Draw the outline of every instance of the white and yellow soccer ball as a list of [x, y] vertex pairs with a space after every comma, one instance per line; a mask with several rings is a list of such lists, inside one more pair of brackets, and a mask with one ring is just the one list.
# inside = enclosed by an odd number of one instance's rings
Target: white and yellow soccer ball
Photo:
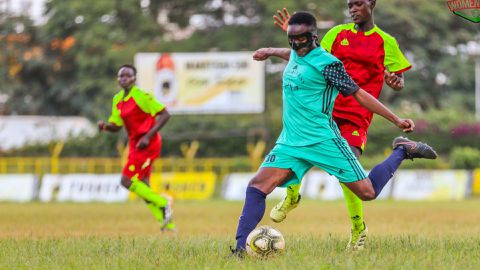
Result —
[[246, 242], [246, 250], [249, 255], [260, 258], [265, 258], [278, 253], [284, 251], [285, 247], [285, 241], [283, 236], [280, 231], [270, 226], [265, 225], [255, 228], [248, 236]]

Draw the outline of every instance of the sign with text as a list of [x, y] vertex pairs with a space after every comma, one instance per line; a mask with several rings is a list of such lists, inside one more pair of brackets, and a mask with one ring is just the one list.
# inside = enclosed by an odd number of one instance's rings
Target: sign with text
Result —
[[262, 113], [264, 109], [264, 67], [265, 63], [252, 60], [252, 52], [214, 52], [210, 53], [139, 53], [135, 55], [135, 65], [137, 69], [137, 85], [146, 91], [151, 91], [160, 102], [166, 105], [169, 112], [180, 114], [195, 114], [200, 113], [204, 114], [225, 113]]
[[167, 195], [179, 200], [203, 200], [210, 199], [213, 195], [215, 188], [216, 176], [214, 172], [164, 172], [160, 173], [153, 173], [150, 179], [150, 183], [152, 190], [158, 193]]

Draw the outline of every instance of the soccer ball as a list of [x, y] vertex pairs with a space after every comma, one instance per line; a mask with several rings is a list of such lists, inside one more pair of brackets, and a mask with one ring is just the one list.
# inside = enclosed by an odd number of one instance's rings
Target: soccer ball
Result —
[[260, 226], [252, 231], [248, 236], [246, 242], [246, 250], [248, 254], [255, 257], [264, 258], [279, 252], [283, 251], [285, 248], [285, 241], [283, 236], [280, 231], [270, 226]]

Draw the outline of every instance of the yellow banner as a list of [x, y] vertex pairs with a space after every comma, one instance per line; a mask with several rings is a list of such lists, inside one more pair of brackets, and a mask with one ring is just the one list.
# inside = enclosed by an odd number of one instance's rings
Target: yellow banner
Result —
[[472, 191], [472, 195], [477, 196], [479, 196], [480, 194], [480, 169], [475, 169], [473, 172]]
[[212, 172], [174, 172], [170, 173], [165, 173], [151, 174], [150, 183], [152, 190], [158, 193], [165, 193], [171, 196], [175, 199], [182, 200], [203, 200], [211, 198], [214, 192], [215, 188], [216, 175]]

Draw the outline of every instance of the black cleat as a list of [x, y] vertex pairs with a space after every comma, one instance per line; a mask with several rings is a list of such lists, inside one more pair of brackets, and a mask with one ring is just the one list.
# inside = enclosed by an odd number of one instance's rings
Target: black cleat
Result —
[[438, 155], [433, 148], [426, 144], [422, 142], [418, 142], [410, 140], [408, 138], [399, 136], [394, 139], [392, 144], [392, 148], [395, 149], [401, 146], [405, 149], [406, 158], [409, 159], [419, 158], [432, 159], [436, 159]]
[[246, 251], [242, 249], [235, 249], [230, 246], [230, 249], [231, 253], [226, 257], [230, 258], [234, 258], [243, 259], [245, 256]]

